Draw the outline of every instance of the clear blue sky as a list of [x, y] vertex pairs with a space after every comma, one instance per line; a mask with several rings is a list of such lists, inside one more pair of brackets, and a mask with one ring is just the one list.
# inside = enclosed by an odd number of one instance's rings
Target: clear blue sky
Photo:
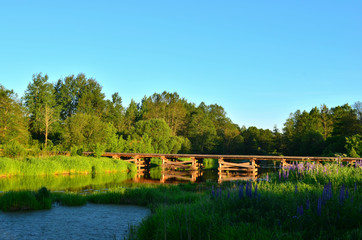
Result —
[[115, 92], [119, 92], [126, 107], [132, 98], [138, 102], [146, 95], [164, 91], [177, 92], [189, 101], [198, 104], [203, 101], [207, 104], [218, 104], [224, 107], [231, 119], [237, 124], [272, 129], [275, 123], [280, 129], [290, 113], [298, 109], [309, 110], [324, 103], [331, 107], [362, 100], [362, 2], [357, 0], [345, 1], [300, 1], [294, 0], [276, 1], [211, 1], [192, 0], [172, 1], [136, 1], [15, 1], [1, 1], [0, 8], [0, 83], [22, 96], [34, 73], [48, 73], [51, 82], [72, 74], [85, 73], [87, 77], [93, 77], [102, 85], [108, 99]]

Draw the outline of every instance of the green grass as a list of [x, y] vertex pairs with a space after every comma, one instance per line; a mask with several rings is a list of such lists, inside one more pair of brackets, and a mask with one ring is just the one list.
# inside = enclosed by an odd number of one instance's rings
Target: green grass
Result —
[[52, 156], [54, 157], [36, 158], [37, 157], [18, 159], [14, 159], [2, 157], [0, 159], [0, 176], [24, 176], [64, 174], [86, 174], [110, 172], [125, 172], [135, 170], [135, 166], [134, 165], [123, 161], [107, 158], [80, 157]]
[[3, 211], [20, 211], [31, 210], [50, 209], [52, 202], [50, 198], [50, 194], [46, 188], [42, 188], [37, 192], [26, 191], [12, 192], [8, 192], [2, 195], [0, 199], [0, 209]]

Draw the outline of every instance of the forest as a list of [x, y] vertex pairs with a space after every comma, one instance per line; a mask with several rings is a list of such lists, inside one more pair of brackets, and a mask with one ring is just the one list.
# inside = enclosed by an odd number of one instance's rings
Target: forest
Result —
[[236, 154], [273, 155], [322, 156], [345, 156], [358, 157], [362, 156], [362, 104], [359, 100], [351, 106], [347, 104], [330, 108], [323, 104], [310, 110], [297, 110], [289, 116], [281, 130], [276, 128], [272, 130], [253, 127], [238, 126], [229, 119], [223, 107], [216, 104], [207, 105], [203, 102], [197, 105], [181, 97], [176, 93], [164, 92], [146, 96], [138, 103], [132, 100], [128, 106], [123, 106], [121, 96], [116, 92], [108, 100], [102, 91], [102, 87], [97, 81], [82, 74], [68, 76], [52, 84], [47, 74], [34, 74], [23, 96], [19, 97], [15, 93], [0, 84], [0, 147], [6, 155], [13, 156], [25, 154], [25, 152], [58, 151], [70, 151], [73, 155], [84, 151], [103, 152], [182, 153]]

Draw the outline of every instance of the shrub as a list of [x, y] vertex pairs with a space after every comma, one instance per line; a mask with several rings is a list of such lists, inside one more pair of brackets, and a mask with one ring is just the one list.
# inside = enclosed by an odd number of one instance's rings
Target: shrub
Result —
[[10, 157], [13, 158], [18, 158], [22, 157], [26, 155], [26, 150], [19, 142], [15, 141], [12, 141], [8, 143], [4, 146], [4, 156]]

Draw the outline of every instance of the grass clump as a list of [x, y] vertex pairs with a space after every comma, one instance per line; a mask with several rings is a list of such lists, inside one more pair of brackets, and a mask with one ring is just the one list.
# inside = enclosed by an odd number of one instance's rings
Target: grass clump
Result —
[[85, 196], [79, 194], [71, 193], [52, 193], [52, 201], [64, 206], [81, 206], [86, 204], [87, 202], [87, 200]]
[[3, 211], [21, 211], [30, 210], [51, 209], [51, 200], [49, 191], [45, 188], [41, 188], [38, 192], [25, 191], [13, 192], [8, 192], [1, 196], [0, 201], [0, 209]]

